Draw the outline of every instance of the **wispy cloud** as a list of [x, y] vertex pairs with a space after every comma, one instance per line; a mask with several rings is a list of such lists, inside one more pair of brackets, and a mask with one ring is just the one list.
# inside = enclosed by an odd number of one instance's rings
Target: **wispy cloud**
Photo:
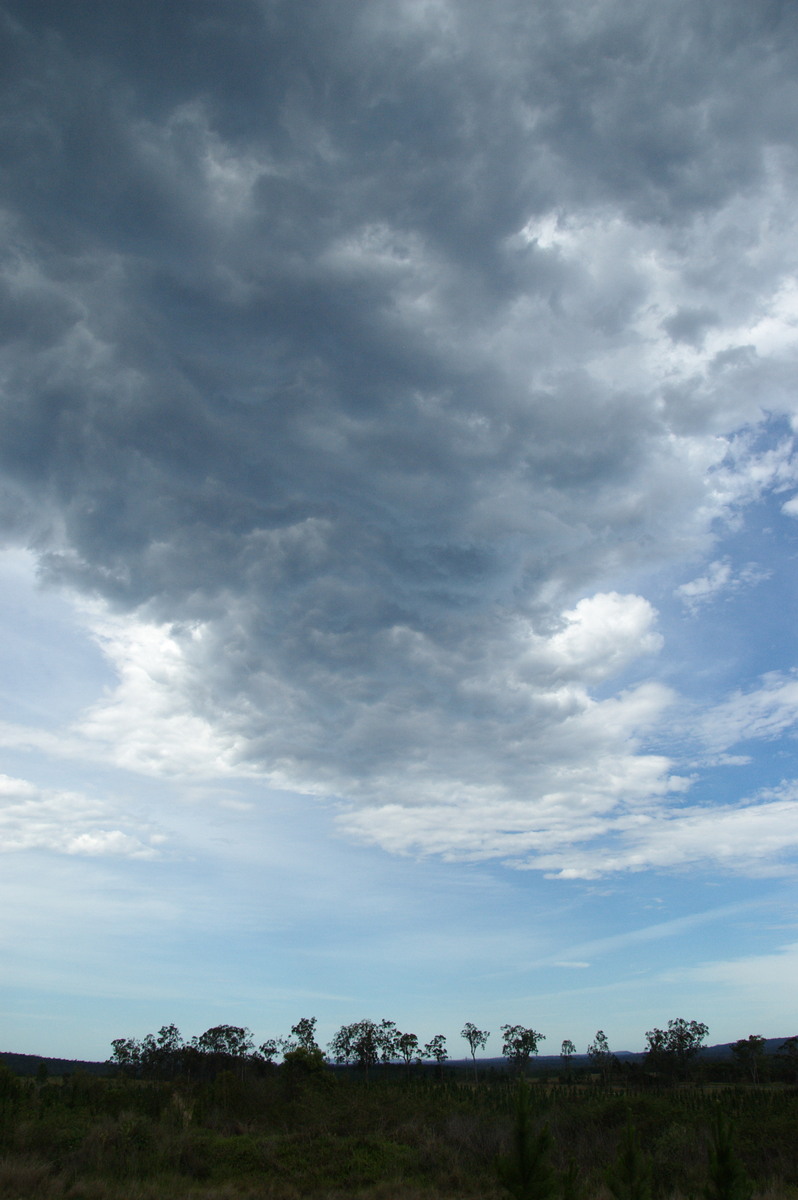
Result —
[[760, 681], [760, 686], [747, 691], [739, 690], [730, 697], [706, 711], [700, 719], [698, 732], [700, 737], [710, 750], [721, 752], [750, 740], [773, 739], [795, 728], [798, 718], [798, 674], [774, 671], [766, 674]]
[[773, 1030], [765, 1036], [790, 1036], [792, 1027], [788, 1024], [773, 1024], [774, 1020], [784, 1023], [784, 1017], [779, 1011], [779, 998], [798, 986], [798, 942], [782, 945], [773, 952], [742, 955], [736, 958], [710, 960], [696, 966], [687, 968], [675, 968], [663, 973], [663, 982], [687, 983], [694, 987], [709, 986], [717, 993], [735, 995], [737, 1007], [743, 1011], [748, 1022], [754, 1023], [756, 1031]]
[[155, 858], [166, 839], [165, 834], [155, 829], [142, 829], [139, 823], [128, 818], [125, 828], [118, 828], [120, 816], [114, 805], [92, 800], [85, 796], [71, 792], [41, 789], [24, 780], [0, 776], [0, 853], [7, 853], [42, 849], [69, 855], [96, 856], [119, 856], [137, 858]]
[[755, 563], [748, 563], [735, 573], [729, 560], [717, 560], [709, 564], [706, 574], [679, 586], [675, 591], [690, 612], [694, 613], [723, 594], [732, 594], [744, 588], [755, 586], [772, 576], [772, 571], [758, 567]]

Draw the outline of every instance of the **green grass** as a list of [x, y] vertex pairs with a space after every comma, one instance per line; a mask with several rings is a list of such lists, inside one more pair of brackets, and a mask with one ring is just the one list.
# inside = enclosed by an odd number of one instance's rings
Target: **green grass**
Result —
[[[201, 1083], [166, 1083], [79, 1077], [63, 1082], [6, 1081], [0, 1091], [0, 1200], [285, 1200], [472, 1200], [507, 1200], [501, 1165], [513, 1151], [518, 1109], [516, 1082], [498, 1074], [475, 1085], [454, 1074], [439, 1082], [420, 1074], [408, 1080], [400, 1069], [366, 1083], [356, 1077], [330, 1073], [305, 1081], [275, 1068], [245, 1080], [228, 1075]], [[635, 1150], [650, 1175], [653, 1200], [699, 1200], [709, 1183], [712, 1131], [721, 1115], [729, 1128], [733, 1151], [758, 1200], [798, 1200], [798, 1089], [688, 1086], [647, 1090], [531, 1083], [526, 1112], [530, 1138], [547, 1128], [551, 1137], [546, 1152], [556, 1194], [578, 1200], [609, 1200], [625, 1153], [630, 1176], [629, 1128], [634, 1128]]]

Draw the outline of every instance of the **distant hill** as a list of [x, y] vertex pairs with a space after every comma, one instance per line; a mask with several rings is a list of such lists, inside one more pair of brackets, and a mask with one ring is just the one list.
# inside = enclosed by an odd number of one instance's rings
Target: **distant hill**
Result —
[[[698, 1059], [711, 1060], [733, 1059], [731, 1043], [723, 1043], [700, 1048]], [[531, 1070], [561, 1070], [563, 1065], [561, 1055], [537, 1055], [530, 1060]], [[641, 1063], [645, 1060], [645, 1052], [612, 1051], [614, 1055], [620, 1062]], [[477, 1066], [481, 1069], [506, 1069], [507, 1063], [503, 1057], [485, 1059], [477, 1059]], [[787, 1037], [765, 1039], [765, 1054], [776, 1054], [779, 1050]], [[587, 1054], [573, 1054], [570, 1061], [572, 1068], [583, 1068], [589, 1065], [590, 1061]], [[473, 1067], [471, 1058], [447, 1061], [447, 1067], [462, 1068]]]
[[0, 1060], [17, 1076], [35, 1076], [40, 1069], [41, 1063], [45, 1065], [50, 1076], [61, 1076], [74, 1073], [79, 1071], [88, 1074], [101, 1076], [110, 1074], [112, 1069], [106, 1062], [97, 1062], [56, 1058], [8, 1052], [0, 1052]]
[[[727, 1044], [720, 1044], [704, 1048], [699, 1053], [700, 1058], [713, 1059], [732, 1058], [731, 1043]], [[765, 1039], [764, 1053], [768, 1054], [774, 1054], [778, 1052], [783, 1044], [787, 1039], [785, 1036], [778, 1038], [771, 1038]]]
[[[35, 1076], [43, 1062], [50, 1076], [62, 1076], [78, 1072], [98, 1076], [105, 1076], [113, 1073], [114, 1069], [109, 1063], [55, 1058], [10, 1052], [0, 1052], [0, 1060], [17, 1076]], [[561, 1055], [540, 1055], [530, 1059], [530, 1067], [532, 1071], [561, 1070], [563, 1065]], [[698, 1059], [711, 1060], [729, 1059], [733, 1057], [730, 1043], [723, 1043], [701, 1048]], [[477, 1059], [477, 1069], [483, 1069], [507, 1070], [507, 1060], [502, 1057]], [[616, 1051], [614, 1056], [622, 1062], [641, 1063], [645, 1057], [644, 1052]], [[765, 1039], [765, 1054], [777, 1054], [786, 1037]], [[447, 1069], [474, 1069], [470, 1058], [448, 1060], [446, 1064]], [[571, 1057], [571, 1067], [576, 1069], [588, 1066], [590, 1060], [586, 1054], [576, 1054]]]
[[[563, 1061], [560, 1055], [537, 1055], [529, 1059], [529, 1066], [531, 1071], [562, 1070], [563, 1066]], [[503, 1057], [477, 1058], [477, 1068], [481, 1070], [491, 1069], [500, 1070], [506, 1070], [508, 1065], [507, 1060]], [[641, 1053], [621, 1051], [613, 1053], [618, 1060], [624, 1062], [642, 1062], [645, 1056]], [[586, 1054], [575, 1054], [571, 1056], [570, 1063], [572, 1069], [584, 1068], [590, 1065], [590, 1060]], [[448, 1060], [445, 1065], [448, 1068], [473, 1070], [473, 1061], [469, 1059]]]

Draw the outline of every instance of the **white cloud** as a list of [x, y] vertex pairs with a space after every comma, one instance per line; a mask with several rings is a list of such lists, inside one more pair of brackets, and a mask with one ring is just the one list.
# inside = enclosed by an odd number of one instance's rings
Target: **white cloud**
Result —
[[635, 735], [655, 721], [673, 697], [664, 689], [648, 685], [608, 701], [588, 703], [558, 724], [535, 745], [537, 762], [529, 766], [524, 784], [513, 776], [511, 786], [496, 783], [478, 788], [449, 779], [448, 787], [424, 796], [391, 781], [390, 794], [407, 796], [404, 803], [366, 804], [340, 814], [340, 825], [350, 833], [396, 852], [442, 853], [445, 857], [474, 859], [500, 857], [518, 864], [540, 863], [543, 853], [601, 839], [613, 826], [620, 812], [647, 808], [670, 793], [683, 791], [688, 782], [670, 773], [668, 760], [660, 756], [632, 753]]
[[184, 648], [201, 642], [204, 630], [198, 624], [178, 633], [164, 624], [109, 613], [97, 605], [84, 610], [92, 632], [118, 675], [119, 683], [74, 726], [74, 734], [89, 753], [100, 754], [123, 768], [147, 774], [212, 777], [248, 774], [248, 769], [239, 762], [243, 746], [239, 738], [200, 715], [204, 687], [202, 679], [193, 669]]
[[563, 878], [595, 879], [612, 873], [678, 869], [699, 866], [758, 875], [784, 872], [798, 848], [798, 788], [785, 787], [780, 794], [765, 793], [756, 800], [729, 805], [669, 807], [668, 789], [678, 793], [686, 782], [659, 774], [652, 782], [645, 803], [640, 775], [625, 795], [617, 774], [613, 782], [619, 791], [567, 791], [543, 796], [536, 802], [510, 804], [490, 797], [464, 798], [460, 804], [416, 809], [391, 805], [345, 813], [339, 820], [348, 832], [398, 853], [439, 853], [450, 859], [502, 858], [511, 867], [540, 870]]
[[[500, 858], [508, 864], [572, 878], [593, 878], [613, 872], [679, 868], [698, 862], [761, 874], [798, 846], [798, 805], [789, 793], [738, 806], [671, 807], [691, 781], [675, 773], [669, 758], [642, 750], [640, 741], [679, 699], [662, 685], [647, 683], [598, 701], [591, 697], [585, 683], [606, 678], [661, 646], [653, 609], [642, 597], [600, 592], [564, 612], [557, 628], [547, 638], [518, 626], [514, 653], [491, 653], [472, 661], [472, 678], [465, 679], [460, 649], [446, 650], [410, 630], [393, 630], [415, 682], [457, 680], [466, 708], [455, 741], [433, 709], [423, 718], [340, 697], [354, 719], [349, 737], [370, 747], [390, 733], [409, 747], [409, 756], [387, 757], [373, 779], [333, 774], [310, 753], [276, 764], [267, 750], [270, 730], [255, 729], [245, 706], [219, 711], [208, 685], [208, 655], [217, 651], [204, 626], [170, 627], [109, 613], [96, 603], [81, 609], [120, 680], [65, 736], [3, 727], [0, 739], [9, 745], [37, 744], [47, 752], [108, 761], [134, 772], [180, 778], [264, 777], [304, 792], [340, 795], [338, 825], [349, 835], [399, 854], [434, 854], [461, 861]], [[736, 695], [703, 716], [699, 732], [718, 760], [735, 765], [747, 759], [722, 753], [742, 737], [775, 737], [796, 721], [798, 684], [790, 677], [773, 674], [754, 693]], [[32, 837], [75, 853], [143, 853], [140, 842], [99, 822], [68, 834], [42, 831], [40, 798], [31, 819]], [[295, 739], [308, 736], [294, 711], [259, 705], [259, 722], [270, 711], [278, 746], [292, 727]], [[506, 744], [504, 770], [487, 779], [481, 762], [485, 738]], [[493, 714], [486, 729], [482, 713]]]
[[731, 578], [732, 570], [729, 561], [716, 561], [710, 564], [706, 574], [680, 586], [676, 591], [691, 611], [695, 611], [710, 600], [719, 592], [726, 588]]
[[703, 865], [755, 875], [775, 873], [788, 869], [787, 861], [798, 849], [798, 800], [792, 799], [731, 806], [714, 805], [704, 808], [686, 808], [670, 812], [666, 810], [620, 817], [614, 824], [615, 844], [587, 848], [582, 852], [547, 855], [535, 860], [534, 866], [550, 869], [567, 878], [588, 878], [619, 871], [635, 871]]
[[711, 708], [699, 717], [694, 727], [696, 733], [711, 751], [721, 752], [746, 740], [775, 738], [793, 729], [798, 721], [798, 675], [794, 673], [770, 672], [763, 676], [760, 686], [747, 692], [739, 690], [728, 699]]
[[234, 730], [225, 729], [223, 720], [209, 720], [199, 712], [207, 688], [186, 650], [202, 641], [203, 629], [198, 624], [179, 631], [167, 625], [126, 614], [113, 614], [101, 601], [90, 603], [73, 596], [75, 631], [95, 641], [105, 656], [117, 682], [105, 689], [103, 696], [71, 723], [57, 730], [0, 721], [0, 745], [27, 750], [36, 749], [48, 755], [68, 759], [108, 763], [142, 775], [180, 778], [184, 780], [251, 776], [254, 768], [243, 760], [246, 741]]
[[746, 1036], [752, 1032], [766, 1036], [791, 1036], [795, 1030], [793, 998], [798, 987], [798, 942], [784, 944], [771, 952], [743, 955], [735, 959], [706, 961], [695, 967], [674, 968], [662, 972], [662, 984], [684, 984], [695, 992], [704, 992], [715, 1010], [722, 1010], [725, 1002], [731, 1004], [735, 1020], [725, 1022], [733, 1029], [732, 1038]]
[[574, 956], [598, 958], [621, 950], [626, 951], [635, 946], [671, 939], [682, 939], [703, 925], [726, 922], [729, 918], [738, 918], [743, 914], [751, 915], [751, 902], [741, 901], [734, 903], [691, 912], [686, 915], [672, 918], [637, 928], [627, 928], [620, 932], [601, 936], [568, 948], [568, 953]]
[[675, 978], [687, 977], [697, 981], [721, 983], [765, 996], [774, 990], [781, 995], [794, 994], [798, 984], [798, 942], [785, 945], [775, 952], [768, 954], [749, 955], [735, 960], [708, 962], [697, 967], [670, 973]]
[[771, 577], [773, 571], [759, 567], [756, 563], [748, 563], [735, 572], [729, 559], [711, 561], [705, 574], [682, 585], [676, 589], [676, 595], [680, 597], [688, 610], [694, 614], [721, 594], [733, 594], [747, 587], [755, 586]]
[[[399, 854], [434, 854], [461, 860], [501, 859], [507, 864], [571, 878], [594, 878], [613, 872], [676, 869], [701, 863], [760, 874], [774, 868], [798, 846], [798, 804], [789, 791], [750, 803], [707, 808], [672, 806], [692, 782], [676, 773], [668, 757], [644, 751], [641, 740], [679, 700], [660, 684], [646, 683], [597, 701], [585, 684], [602, 680], [662, 646], [651, 605], [640, 596], [600, 593], [567, 609], [548, 637], [517, 625], [512, 654], [501, 648], [472, 660], [471, 679], [464, 675], [461, 648], [444, 649], [409, 629], [391, 631], [416, 682], [456, 680], [466, 707], [455, 741], [433, 708], [423, 717], [340, 697], [354, 719], [350, 736], [368, 746], [390, 734], [408, 739], [409, 756], [388, 757], [372, 779], [329, 772], [329, 763], [317, 764], [312, 753], [276, 764], [267, 750], [270, 730], [255, 729], [246, 706], [219, 711], [207, 669], [217, 650], [206, 626], [171, 627], [109, 612], [99, 603], [81, 604], [81, 614], [115, 670], [120, 682], [64, 735], [3, 726], [0, 739], [5, 745], [38, 745], [44, 752], [107, 761], [133, 772], [184, 779], [259, 776], [308, 793], [340, 795], [338, 825], [346, 834]], [[63, 825], [67, 799], [46, 799], [28, 784], [31, 808], [21, 810], [22, 783], [10, 781], [15, 805], [7, 814], [7, 846], [46, 845], [69, 853], [150, 854], [157, 843], [107, 825], [111, 812], [77, 807], [78, 825]], [[703, 716], [696, 727], [718, 762], [737, 766], [747, 758], [723, 753], [743, 737], [773, 737], [792, 727], [798, 712], [798, 683], [775, 672], [754, 693], [738, 693]], [[292, 728], [294, 738], [307, 737], [296, 711], [259, 705], [258, 722], [270, 711], [277, 746]], [[483, 739], [506, 744], [504, 770], [487, 779], [482, 767]], [[59, 819], [49, 826], [44, 818], [55, 804]]]
[[562, 613], [562, 628], [549, 638], [530, 638], [530, 657], [537, 667], [549, 667], [556, 677], [578, 679], [586, 683], [593, 683], [615, 674], [641, 655], [656, 653], [663, 645], [663, 638], [652, 629], [656, 616], [652, 606], [642, 597], [611, 592], [581, 599], [573, 609]]
[[114, 826], [121, 818], [110, 803], [92, 800], [78, 793], [39, 788], [27, 781], [0, 775], [0, 852], [5, 853], [35, 850], [45, 850], [68, 855], [99, 857], [116, 856], [131, 858], [156, 858], [165, 836], [152, 830], [130, 828], [132, 821], [126, 820], [127, 830]]

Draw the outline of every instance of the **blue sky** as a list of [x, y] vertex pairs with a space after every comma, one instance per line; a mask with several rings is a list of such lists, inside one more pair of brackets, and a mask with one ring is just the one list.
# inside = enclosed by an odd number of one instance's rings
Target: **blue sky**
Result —
[[794, 873], [798, 835], [796, 559], [798, 553], [796, 148], [797, 16], [789, 4], [616, 3], [293, 0], [103, 4], [8, 0], [0, 5], [4, 54], [0, 388], [0, 1042], [6, 1050], [103, 1059], [114, 1036], [140, 1036], [174, 1020], [187, 1037], [220, 1022], [249, 1025], [259, 1041], [315, 1014], [323, 1042], [348, 1020], [388, 1017], [425, 1040], [443, 1031], [455, 1056], [466, 1020], [492, 1031], [487, 1053], [499, 1053], [501, 1023], [525, 1023], [545, 1033], [544, 1053], [606, 1031], [613, 1049], [642, 1049], [646, 1030], [679, 1016], [708, 1023], [711, 1041], [790, 1035], [798, 962]]

